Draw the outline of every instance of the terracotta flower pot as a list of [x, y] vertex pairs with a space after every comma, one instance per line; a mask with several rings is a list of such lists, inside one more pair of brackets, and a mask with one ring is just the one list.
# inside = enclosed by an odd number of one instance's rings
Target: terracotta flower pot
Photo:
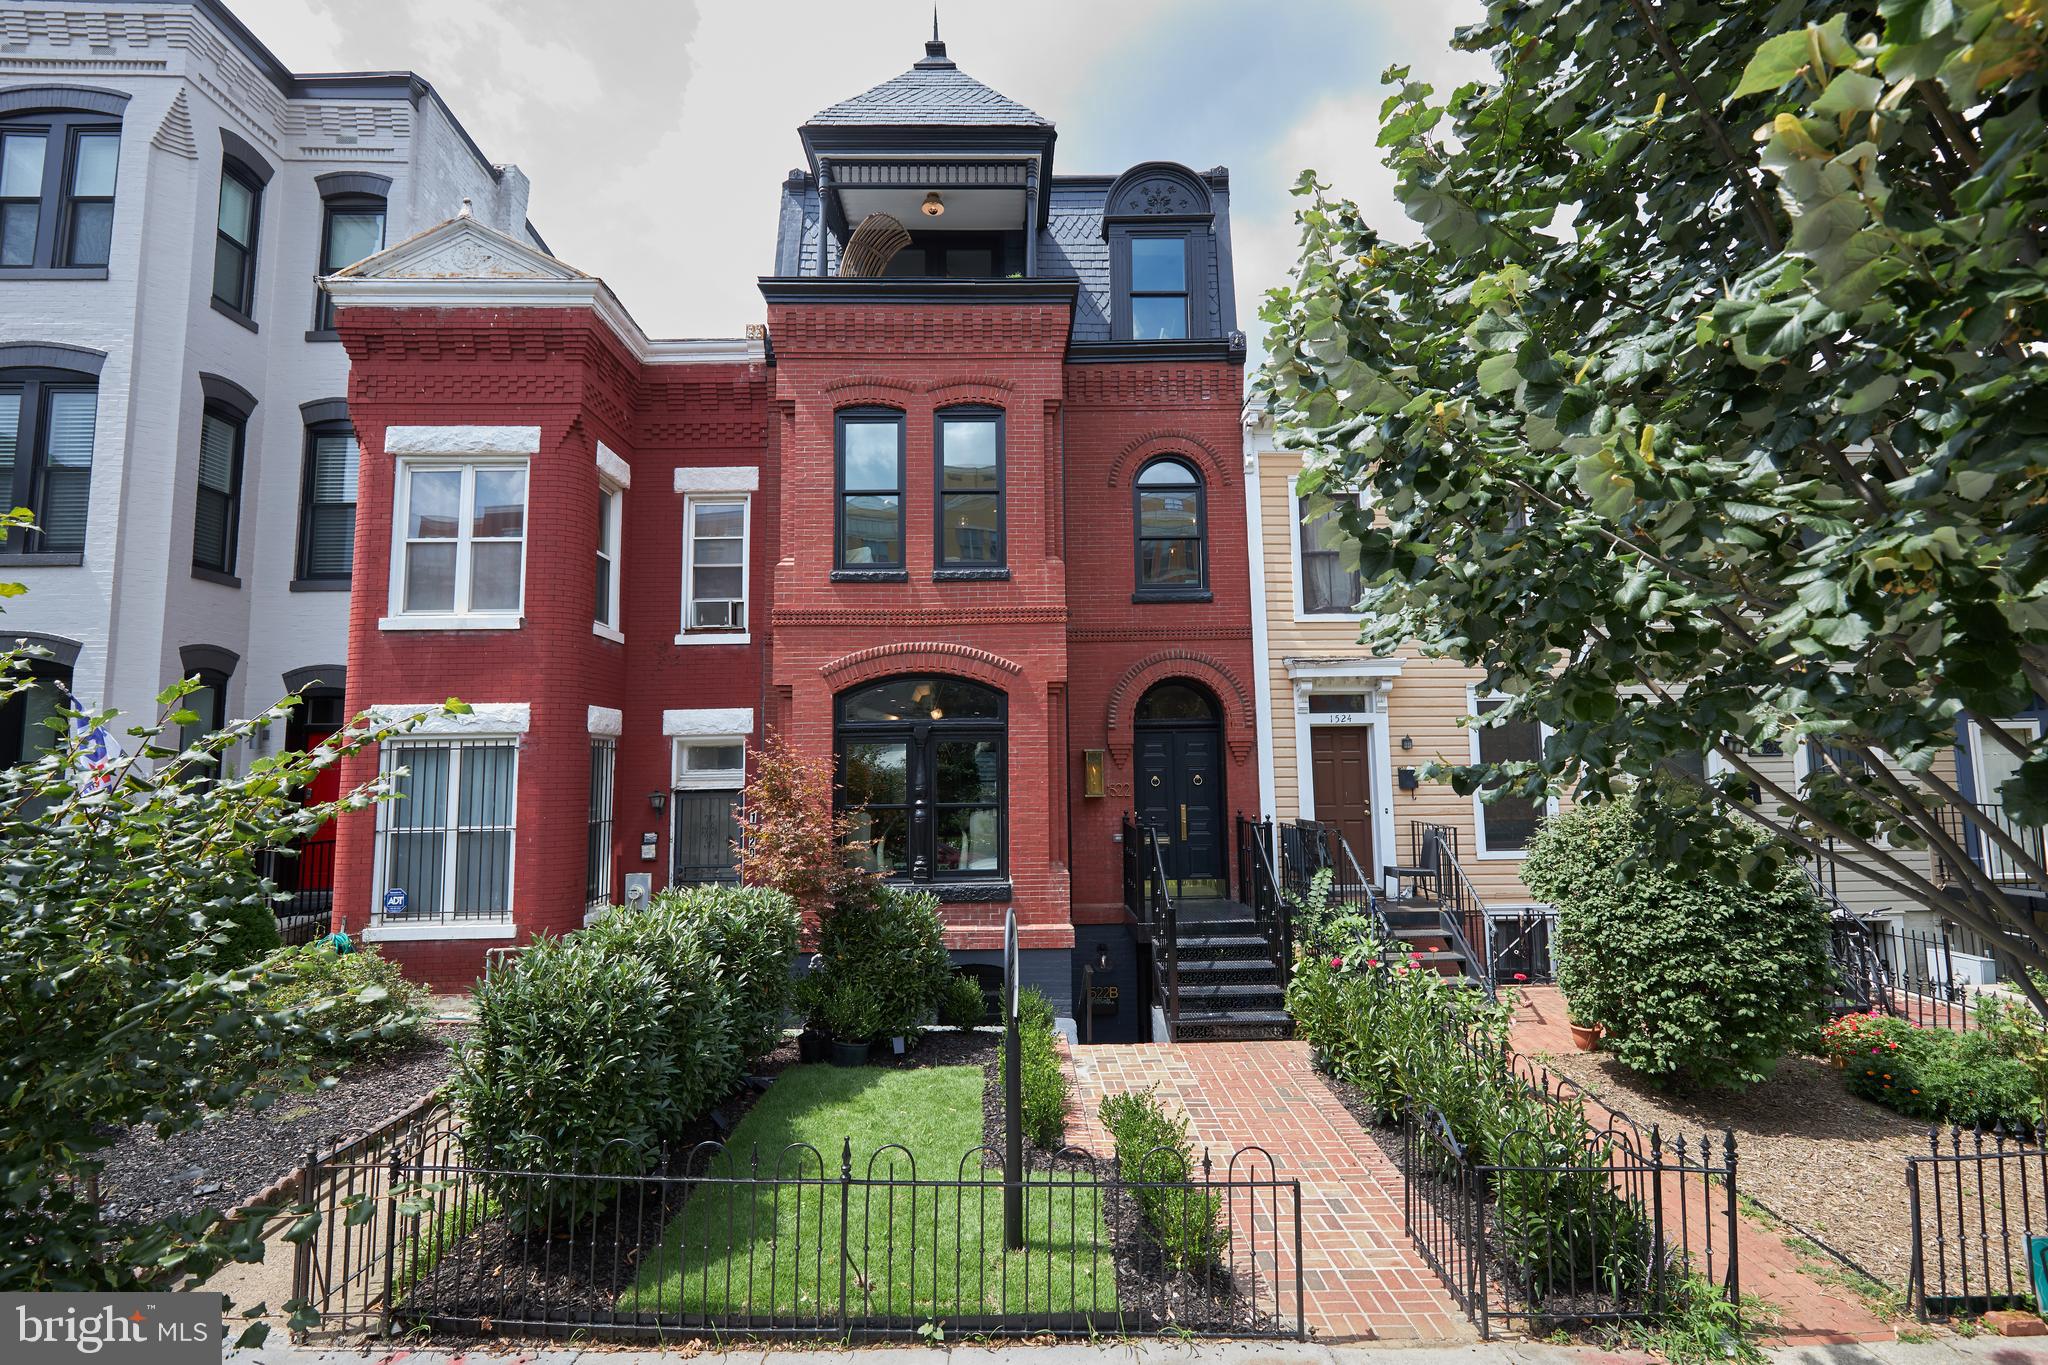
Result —
[[1577, 1050], [1590, 1052], [1596, 1049], [1604, 1033], [1604, 1028], [1600, 1025], [1583, 1025], [1572, 1022], [1569, 1026], [1574, 1046]]

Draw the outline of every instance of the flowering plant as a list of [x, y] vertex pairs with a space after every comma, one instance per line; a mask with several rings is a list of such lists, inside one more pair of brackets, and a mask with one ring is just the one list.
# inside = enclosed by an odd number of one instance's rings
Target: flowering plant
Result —
[[1887, 1016], [1874, 1009], [1866, 1013], [1844, 1015], [1831, 1021], [1822, 1028], [1820, 1035], [1824, 1055], [1843, 1066], [1866, 1062], [1872, 1058], [1885, 1058], [1897, 1053], [1910, 1044], [1915, 1026], [1907, 1020]]

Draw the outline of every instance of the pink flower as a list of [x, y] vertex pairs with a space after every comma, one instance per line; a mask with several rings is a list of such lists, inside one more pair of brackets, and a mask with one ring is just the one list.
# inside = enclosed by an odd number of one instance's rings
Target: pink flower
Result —
[[1420, 952], [1414, 952], [1410, 954], [1410, 962], [1421, 962], [1423, 959], [1423, 954]]
[[1340, 956], [1333, 956], [1330, 960], [1330, 965], [1332, 969], [1341, 969], [1344, 959]]
[[1513, 979], [1517, 982], [1526, 982], [1528, 978], [1527, 974], [1518, 972], [1513, 975]]
[[1375, 968], [1381, 965], [1378, 959], [1372, 959], [1368, 958], [1365, 964], [1369, 967]]

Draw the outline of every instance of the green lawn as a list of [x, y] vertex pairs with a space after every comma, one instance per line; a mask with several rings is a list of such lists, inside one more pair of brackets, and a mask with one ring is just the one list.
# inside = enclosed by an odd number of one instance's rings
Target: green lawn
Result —
[[[851, 1321], [940, 1322], [1115, 1311], [1117, 1302], [1109, 1239], [1088, 1177], [1033, 1183], [1027, 1192], [1025, 1249], [1012, 1253], [1003, 1250], [1000, 1170], [961, 1158], [981, 1145], [983, 1072], [972, 1066], [903, 1070], [806, 1065], [788, 1069], [742, 1122], [712, 1174], [745, 1177], [752, 1173], [785, 1178], [777, 1187], [703, 1184], [668, 1228], [655, 1258], [616, 1302], [619, 1311], [718, 1315], [767, 1323], [837, 1322], [840, 1310], [841, 1156], [843, 1140], [853, 1139], [853, 1178], [895, 1182], [882, 1188], [853, 1187], [847, 1196], [844, 1292]], [[936, 1185], [958, 1179], [976, 1182], [965, 1189]]]

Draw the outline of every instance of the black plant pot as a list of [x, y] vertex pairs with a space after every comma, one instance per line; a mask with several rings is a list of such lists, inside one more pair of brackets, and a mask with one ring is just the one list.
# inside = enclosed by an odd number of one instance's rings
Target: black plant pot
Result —
[[805, 1028], [798, 1035], [799, 1061], [805, 1063], [815, 1063], [823, 1060], [825, 1041], [822, 1034], [813, 1029]]
[[833, 1065], [843, 1067], [857, 1067], [866, 1065], [869, 1059], [871, 1044], [866, 1041], [848, 1042], [834, 1039], [830, 1045], [830, 1060]]

